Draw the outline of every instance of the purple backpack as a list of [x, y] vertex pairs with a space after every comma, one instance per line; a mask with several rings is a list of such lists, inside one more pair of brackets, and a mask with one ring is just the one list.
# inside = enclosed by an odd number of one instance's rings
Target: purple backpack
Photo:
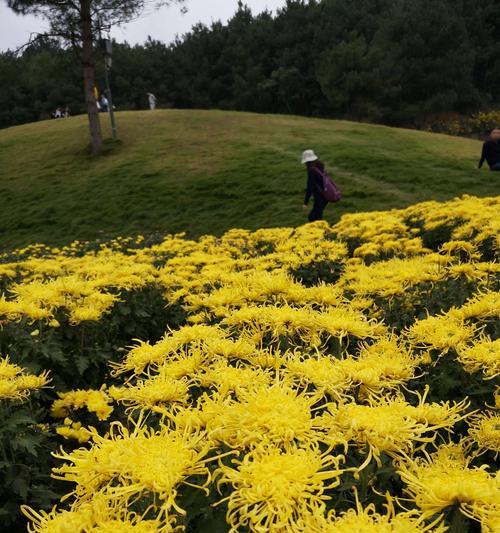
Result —
[[317, 167], [313, 169], [318, 172], [322, 178], [323, 181], [322, 194], [325, 200], [329, 202], [335, 203], [341, 200], [341, 192], [340, 190], [328, 174]]

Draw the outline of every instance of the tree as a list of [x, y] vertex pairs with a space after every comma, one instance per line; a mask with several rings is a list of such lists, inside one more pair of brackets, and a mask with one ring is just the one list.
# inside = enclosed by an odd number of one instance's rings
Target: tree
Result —
[[378, 14], [376, 27], [363, 29], [359, 25], [356, 31], [364, 30], [360, 36], [354, 33], [346, 40], [334, 45], [324, 56], [318, 68], [318, 74], [324, 94], [329, 98], [334, 114], [356, 119], [381, 121], [391, 124], [407, 124], [418, 125], [437, 113], [454, 111], [462, 112], [480, 105], [481, 97], [474, 84], [474, 52], [463, 17], [449, 4], [432, 0], [391, 0]]
[[[17, 13], [24, 14], [30, 14], [45, 18], [49, 23], [49, 34], [54, 37], [71, 46], [78, 54], [82, 61], [85, 103], [89, 121], [91, 151], [95, 154], [100, 152], [102, 148], [102, 136], [97, 105], [94, 93], [95, 79], [95, 61], [94, 48], [99, 32], [100, 26], [109, 27], [123, 24], [139, 16], [149, 2], [145, 0], [7, 0], [7, 4]], [[153, 2], [157, 7], [174, 3], [183, 4], [185, 0], [159, 0]]]

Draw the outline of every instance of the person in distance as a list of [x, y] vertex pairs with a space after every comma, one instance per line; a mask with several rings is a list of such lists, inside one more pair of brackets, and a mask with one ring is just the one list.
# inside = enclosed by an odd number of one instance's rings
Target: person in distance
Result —
[[500, 171], [500, 128], [495, 128], [490, 131], [488, 140], [484, 142], [482, 150], [481, 158], [479, 162], [478, 168], [482, 168], [484, 161], [486, 161], [492, 171]]

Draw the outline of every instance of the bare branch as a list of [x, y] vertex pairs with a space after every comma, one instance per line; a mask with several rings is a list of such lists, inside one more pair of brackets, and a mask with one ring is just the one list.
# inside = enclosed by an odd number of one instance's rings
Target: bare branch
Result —
[[31, 32], [28, 41], [17, 48], [12, 52], [14, 56], [16, 56], [24, 52], [28, 48], [44, 38], [49, 38], [60, 39], [60, 36], [57, 34], [46, 32], [41, 33], [37, 32]]

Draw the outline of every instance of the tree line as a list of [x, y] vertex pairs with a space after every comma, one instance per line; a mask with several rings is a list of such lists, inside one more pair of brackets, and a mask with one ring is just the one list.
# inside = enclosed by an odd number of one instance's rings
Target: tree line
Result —
[[[161, 107], [194, 108], [215, 108], [261, 112], [288, 113], [380, 122], [392, 125], [420, 126], [431, 117], [447, 113], [462, 113], [492, 108], [499, 104], [500, 68], [500, 12], [496, 0], [290, 0], [275, 14], [267, 12], [254, 15], [241, 1], [235, 14], [228, 22], [194, 26], [190, 32], [169, 44], [149, 39], [144, 44], [132, 46], [126, 43], [114, 43], [111, 82], [116, 109], [142, 109], [147, 107], [147, 91], [155, 94]], [[86, 111], [81, 80], [81, 65], [75, 59], [75, 51], [64, 47], [61, 41], [47, 37], [38, 40], [18, 54], [8, 51], [0, 54], [0, 128], [49, 117], [56, 106], [67, 105], [75, 115]], [[103, 61], [97, 61], [96, 86], [103, 88]]]

